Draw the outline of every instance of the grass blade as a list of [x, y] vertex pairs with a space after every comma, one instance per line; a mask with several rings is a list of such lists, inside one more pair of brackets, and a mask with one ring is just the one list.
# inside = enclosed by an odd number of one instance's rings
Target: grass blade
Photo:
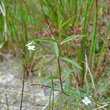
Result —
[[65, 75], [69, 74], [73, 72], [77, 71], [79, 70], [70, 70], [65, 72], [60, 76], [63, 77]]
[[54, 79], [58, 79], [60, 77], [52, 76], [54, 77], [49, 77], [44, 80], [40, 85], [41, 86], [48, 81]]
[[[59, 56], [59, 51], [57, 43], [53, 42], [53, 45], [54, 51], [57, 57]], [[52, 39], [55, 40], [54, 36], [52, 34]]]
[[72, 36], [65, 38], [61, 43], [61, 45], [71, 40], [79, 37], [84, 37], [88, 35], [72, 35]]
[[73, 61], [65, 57], [61, 57], [59, 58], [70, 63], [81, 69], [82, 69], [80, 66]]

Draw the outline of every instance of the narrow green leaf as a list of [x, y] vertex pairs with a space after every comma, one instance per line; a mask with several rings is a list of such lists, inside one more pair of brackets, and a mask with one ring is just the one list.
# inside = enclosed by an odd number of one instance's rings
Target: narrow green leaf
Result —
[[63, 95], [60, 102], [60, 107], [62, 105], [65, 99], [65, 95]]
[[38, 39], [33, 40], [36, 41], [45, 41], [58, 43], [56, 40], [48, 38], [40, 38]]
[[52, 76], [54, 77], [49, 77], [44, 80], [40, 85], [41, 86], [48, 81], [52, 79], [58, 79], [60, 77]]
[[72, 64], [81, 69], [82, 69], [80, 66], [73, 61], [65, 57], [60, 57], [60, 59], [64, 60]]
[[58, 10], [57, 14], [58, 18], [58, 25], [59, 29], [60, 29], [62, 21], [60, 17], [60, 13], [59, 4], [58, 6]]
[[88, 35], [73, 35], [71, 36], [70, 36], [64, 39], [61, 43], [61, 46], [64, 42], [65, 43], [71, 40], [79, 37], [84, 37]]
[[73, 72], [77, 71], [79, 70], [70, 70], [65, 72], [60, 76], [63, 77], [65, 75], [69, 74]]
[[69, 93], [76, 94], [76, 92], [75, 92], [70, 89], [66, 90], [65, 88], [64, 91], [65, 93]]
[[61, 90], [61, 87], [54, 87], [54, 90]]
[[81, 62], [81, 55], [79, 54], [79, 50], [76, 45], [76, 43], [77, 42], [73, 41], [74, 45], [77, 55], [79, 62]]
[[61, 25], [60, 29], [61, 29], [69, 22], [74, 18], [76, 18], [76, 15], [72, 17]]
[[[85, 91], [80, 88], [79, 87], [79, 91], [82, 93], [86, 94], [86, 91]], [[85, 96], [84, 95], [84, 97], [85, 97]]]
[[[53, 42], [53, 45], [54, 51], [57, 57], [59, 56], [59, 51], [57, 43]], [[52, 34], [52, 39], [55, 40], [54, 36]]]
[[66, 78], [65, 85], [64, 89], [67, 90], [68, 90], [68, 84], [69, 86], [68, 82], [68, 78]]

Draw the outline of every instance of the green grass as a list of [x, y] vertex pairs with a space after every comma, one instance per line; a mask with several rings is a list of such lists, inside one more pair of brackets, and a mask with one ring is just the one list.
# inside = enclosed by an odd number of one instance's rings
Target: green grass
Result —
[[[50, 76], [41, 83], [41, 85], [50, 80], [51, 80], [52, 84], [52, 91], [54, 90], [53, 79], [59, 79], [61, 88], [55, 88], [60, 90], [63, 94], [60, 99], [59, 104], [55, 105], [53, 98], [51, 103], [51, 98], [54, 97], [54, 93], [50, 95], [49, 110], [53, 110], [55, 108], [61, 109], [72, 110], [73, 106], [76, 110], [83, 108], [91, 110], [97, 108], [98, 110], [99, 105], [102, 106], [109, 103], [110, 99], [110, 93], [107, 94], [108, 99], [103, 99], [102, 92], [106, 92], [106, 88], [110, 92], [109, 84], [103, 81], [106, 76], [107, 75], [103, 76], [104, 68], [110, 66], [106, 64], [109, 62], [109, 51], [105, 51], [109, 49], [109, 41], [106, 37], [110, 37], [110, 22], [108, 19], [107, 23], [102, 20], [107, 18], [107, 8], [108, 10], [107, 4], [101, 4], [97, 1], [89, 0], [86, 2], [83, 0], [73, 0], [75, 1], [70, 0], [64, 1], [66, 0], [38, 0], [40, 1], [30, 0], [23, 1], [21, 0], [17, 1], [3, 0], [5, 6], [6, 12], [6, 17], [3, 17], [2, 13], [0, 13], [0, 31], [1, 29], [0, 36], [0, 44], [5, 43], [2, 49], [3, 54], [7, 48], [11, 50], [11, 52], [15, 57], [19, 55], [22, 60], [22, 64], [24, 69], [24, 77], [29, 77], [29, 71], [35, 71], [34, 68], [43, 57], [47, 55], [51, 56], [49, 50], [53, 47], [54, 56], [55, 57], [41, 67], [46, 66], [50, 64], [55, 59], [57, 59], [58, 67], [58, 75], [54, 76]], [[25, 45], [32, 41], [36, 41], [36, 47], [35, 51], [29, 51]], [[70, 70], [62, 74], [61, 67], [61, 59], [65, 62]], [[87, 97], [91, 96], [90, 99], [92, 103], [87, 106], [82, 103], [82, 99], [87, 96]], [[49, 47], [45, 49], [40, 57], [39, 56], [43, 44], [47, 44], [51, 42], [52, 43]], [[6, 19], [7, 25], [7, 29], [8, 29], [7, 33], [4, 32], [4, 19]], [[73, 50], [75, 51], [77, 56], [78, 62], [73, 62], [74, 54]], [[65, 87], [63, 87], [62, 82], [62, 76], [66, 78], [65, 83]], [[101, 90], [99, 87], [102, 82], [104, 86]], [[72, 85], [73, 82], [72, 79], [75, 79], [76, 84]], [[7, 35], [8, 40], [5, 42], [5, 35]], [[103, 58], [105, 58], [107, 62], [102, 62]], [[103, 24], [106, 28], [103, 31]], [[103, 8], [104, 12], [99, 10]], [[78, 44], [80, 44], [80, 48], [79, 49]], [[63, 107], [61, 106], [66, 102]], [[86, 53], [86, 59], [84, 58]], [[98, 57], [97, 54], [101, 54]], [[51, 35], [48, 37], [49, 33]], [[105, 54], [108, 56], [106, 58]], [[99, 22], [102, 21], [103, 23]], [[8, 108], [8, 102], [7, 105]], [[65, 55], [64, 53], [65, 50]]]

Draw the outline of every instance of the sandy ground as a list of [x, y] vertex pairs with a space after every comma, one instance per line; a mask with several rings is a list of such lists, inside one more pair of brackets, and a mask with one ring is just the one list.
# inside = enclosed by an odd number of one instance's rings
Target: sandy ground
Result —
[[[0, 62], [0, 110], [5, 110], [7, 109], [6, 100], [6, 95], [7, 97], [9, 106], [9, 110], [19, 110], [20, 108], [21, 95], [22, 87], [22, 81], [23, 69], [19, 61], [19, 59], [13, 58], [9, 53], [6, 57], [12, 60], [8, 60], [4, 59], [3, 62]], [[36, 78], [39, 84], [43, 79], [41, 78], [37, 78], [37, 76], [33, 76], [30, 78], [25, 79], [24, 93], [23, 104], [23, 109], [21, 110], [43, 110], [47, 103], [47, 106], [49, 101], [49, 96], [44, 93], [44, 89], [39, 87], [40, 86], [30, 86], [31, 83], [35, 83]], [[55, 94], [56, 100], [57, 98], [58, 92], [56, 92], [56, 96]]]

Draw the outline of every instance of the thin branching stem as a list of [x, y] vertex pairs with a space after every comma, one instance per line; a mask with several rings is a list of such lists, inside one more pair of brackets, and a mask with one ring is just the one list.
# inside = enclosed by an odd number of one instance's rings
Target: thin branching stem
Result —
[[21, 99], [20, 110], [22, 110], [23, 97], [24, 89], [24, 82], [25, 74], [24, 72], [23, 79], [22, 86], [22, 90]]

